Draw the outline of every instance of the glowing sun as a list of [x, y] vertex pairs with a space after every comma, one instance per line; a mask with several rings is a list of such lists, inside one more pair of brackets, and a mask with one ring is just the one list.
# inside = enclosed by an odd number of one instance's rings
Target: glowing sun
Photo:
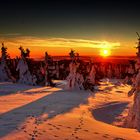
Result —
[[110, 50], [108, 49], [101, 49], [100, 51], [100, 55], [103, 56], [109, 56], [110, 54]]

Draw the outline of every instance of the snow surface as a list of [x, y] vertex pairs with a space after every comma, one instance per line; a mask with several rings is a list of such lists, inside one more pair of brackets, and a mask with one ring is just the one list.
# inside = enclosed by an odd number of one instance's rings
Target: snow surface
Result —
[[[19, 140], [17, 139], [26, 140], [107, 140], [140, 140], [140, 134], [137, 130], [133, 129], [123, 128], [123, 124], [124, 120], [127, 115], [129, 107], [132, 103], [133, 97], [129, 98], [127, 97], [127, 93], [131, 87], [127, 85], [124, 85], [119, 82], [115, 80], [102, 80], [101, 84], [94, 93], [89, 91], [71, 90], [66, 90], [61, 88], [64, 86], [60, 86], [56, 88], [46, 87], [27, 86], [27, 85], [8, 83], [9, 82], [0, 83], [0, 140]], [[59, 83], [59, 81], [56, 81], [59, 86], [66, 83], [62, 81]]]

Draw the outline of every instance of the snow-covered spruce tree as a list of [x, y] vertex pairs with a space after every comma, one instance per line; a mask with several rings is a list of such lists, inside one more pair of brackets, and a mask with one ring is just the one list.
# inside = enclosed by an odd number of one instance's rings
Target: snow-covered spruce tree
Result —
[[83, 83], [84, 81], [83, 76], [79, 69], [80, 62], [79, 64], [78, 60], [79, 62], [79, 55], [77, 52], [76, 54], [74, 50], [70, 50], [72, 51], [69, 53], [71, 60], [70, 64], [69, 65], [69, 72], [70, 70], [69, 74], [66, 79], [67, 81], [66, 89], [83, 89]]
[[20, 47], [19, 49], [21, 52], [21, 56], [17, 66], [16, 70], [19, 71], [19, 81], [18, 82], [23, 84], [36, 85], [36, 80], [33, 79], [35, 79], [34, 76], [32, 76], [29, 70], [29, 68], [27, 62], [27, 57], [29, 57], [30, 51], [29, 49], [24, 50], [23, 47]]
[[96, 82], [95, 81], [96, 73], [95, 64], [93, 64], [90, 60], [90, 62], [86, 70], [86, 74], [84, 80], [85, 78], [83, 85], [85, 90], [89, 90], [94, 91], [94, 87]]
[[94, 64], [92, 64], [91, 69], [89, 75], [89, 77], [91, 84], [95, 85], [95, 78], [96, 72]]
[[9, 67], [8, 69], [7, 60], [8, 56], [7, 51], [7, 49], [4, 45], [4, 43], [2, 43], [1, 52], [1, 56], [0, 71], [0, 81], [12, 81], [13, 80], [11, 74]]
[[136, 68], [138, 72], [138, 73], [135, 78], [132, 89], [128, 92], [128, 96], [132, 96], [134, 93], [134, 97], [133, 104], [129, 111], [128, 115], [126, 119], [126, 126], [132, 128], [136, 128], [139, 132], [140, 130], [140, 36], [139, 39], [138, 47], [136, 47], [138, 50], [137, 55], [137, 59]]
[[44, 69], [45, 81], [44, 82], [46, 86], [55, 86], [55, 85], [52, 80], [50, 75], [49, 68], [49, 61], [51, 61], [51, 57], [49, 56], [47, 52], [45, 52], [45, 56], [44, 63], [45, 64]]

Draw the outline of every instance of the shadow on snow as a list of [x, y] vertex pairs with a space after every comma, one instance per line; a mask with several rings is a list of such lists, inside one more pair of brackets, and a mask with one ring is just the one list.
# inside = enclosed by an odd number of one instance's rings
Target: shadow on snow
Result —
[[98, 108], [93, 110], [92, 113], [93, 116], [96, 120], [101, 121], [105, 123], [112, 124], [116, 119], [123, 111], [127, 106], [128, 104], [128, 102], [122, 102], [124, 103], [120, 102], [113, 102], [105, 104]]
[[18, 127], [25, 121], [28, 116], [33, 115], [36, 117], [38, 117], [45, 113], [46, 114], [47, 112], [48, 116], [48, 119], [52, 118], [60, 114], [63, 114], [68, 112], [74, 108], [77, 107], [82, 104], [86, 104], [88, 102], [87, 100], [89, 96], [88, 92], [82, 91], [73, 92], [69, 91], [57, 91], [50, 94], [39, 99], [30, 103], [15, 109], [9, 111], [0, 115], [0, 137], [4, 137], [5, 136], [14, 130]]

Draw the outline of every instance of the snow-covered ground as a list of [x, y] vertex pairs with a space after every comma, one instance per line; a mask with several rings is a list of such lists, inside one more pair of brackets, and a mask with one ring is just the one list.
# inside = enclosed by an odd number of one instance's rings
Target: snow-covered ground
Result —
[[[127, 93], [131, 87], [127, 85], [120, 84], [115, 80], [109, 81], [103, 80], [97, 91], [93, 93], [89, 91], [70, 91], [62, 89], [63, 85], [57, 88], [43, 87], [39, 87], [8, 83], [0, 83], [0, 140], [19, 140], [17, 139], [26, 140], [107, 140], [140, 140], [140, 133], [134, 129], [122, 128], [123, 122], [127, 114], [128, 109], [131, 103], [132, 103], [133, 97], [129, 98], [127, 97]], [[61, 85], [63, 82], [59, 84], [57, 80], [58, 85]]]

